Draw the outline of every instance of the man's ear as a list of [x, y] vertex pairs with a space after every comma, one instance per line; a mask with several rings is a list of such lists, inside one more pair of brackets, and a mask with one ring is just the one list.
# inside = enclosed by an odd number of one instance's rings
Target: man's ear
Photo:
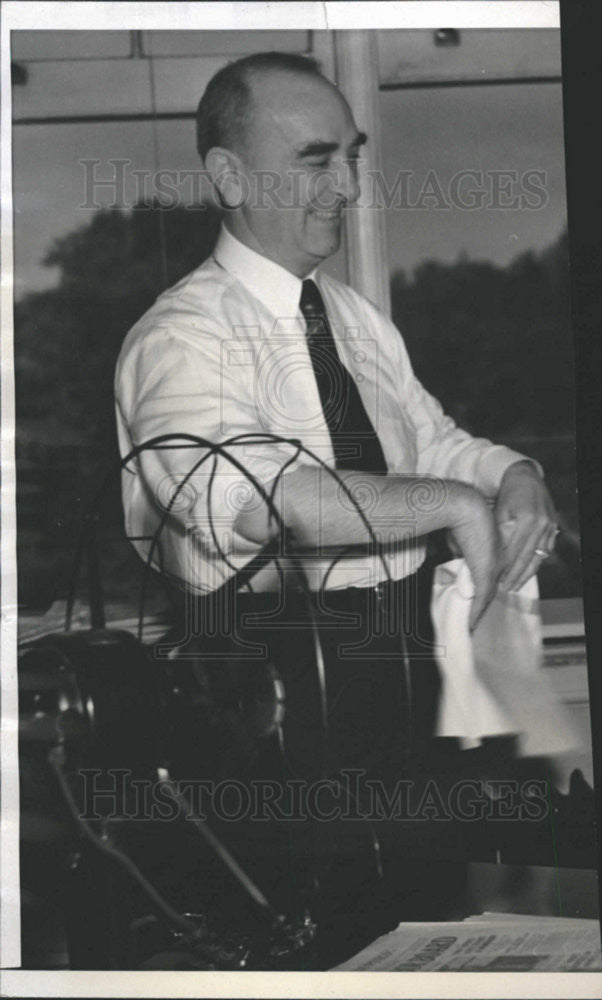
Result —
[[241, 161], [238, 156], [229, 150], [221, 147], [214, 147], [207, 152], [205, 159], [205, 165], [223, 207], [229, 209], [241, 208], [249, 198], [249, 185]]

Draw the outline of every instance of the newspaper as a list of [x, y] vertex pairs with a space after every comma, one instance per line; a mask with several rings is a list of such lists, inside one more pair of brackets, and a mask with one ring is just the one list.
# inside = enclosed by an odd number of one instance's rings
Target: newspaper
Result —
[[334, 971], [469, 972], [535, 972], [597, 971], [602, 969], [600, 926], [597, 920], [487, 913], [458, 922], [418, 923], [401, 923], [396, 930], [381, 937], [348, 961], [336, 967]]

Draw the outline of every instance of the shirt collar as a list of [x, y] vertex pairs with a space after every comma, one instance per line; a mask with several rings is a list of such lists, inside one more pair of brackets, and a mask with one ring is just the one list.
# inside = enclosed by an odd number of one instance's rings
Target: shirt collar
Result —
[[[302, 280], [273, 261], [251, 249], [232, 235], [223, 223], [213, 255], [217, 262], [241, 282], [250, 293], [261, 302], [275, 318], [291, 318], [299, 315], [299, 305], [302, 287]], [[315, 278], [315, 270], [308, 277]]]

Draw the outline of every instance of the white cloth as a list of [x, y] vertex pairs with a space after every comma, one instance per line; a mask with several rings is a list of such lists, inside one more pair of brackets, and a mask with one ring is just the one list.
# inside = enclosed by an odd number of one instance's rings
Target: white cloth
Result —
[[478, 623], [472, 637], [469, 631], [469, 617], [474, 587], [468, 567], [462, 558], [437, 566], [434, 577], [431, 610], [437, 647], [436, 656], [442, 682], [435, 735], [460, 738], [464, 748], [478, 745], [484, 737], [514, 734], [518, 736], [518, 752], [526, 757], [560, 753], [580, 745], [581, 738], [568, 712], [559, 702], [544, 668], [541, 626], [538, 607], [538, 587], [536, 577], [532, 577], [519, 592], [499, 592]]
[[[218, 444], [236, 434], [268, 432], [298, 439], [334, 468], [334, 456], [305, 339], [305, 325], [299, 309], [301, 280], [239, 242], [223, 228], [213, 256], [158, 299], [125, 338], [118, 362], [115, 383], [118, 436], [122, 455], [154, 435], [182, 432], [198, 435]], [[340, 356], [358, 385], [366, 409], [380, 440], [390, 472], [432, 475], [471, 482], [488, 496], [495, 496], [505, 469], [524, 456], [461, 431], [415, 377], [398, 329], [364, 297], [329, 276], [318, 274], [315, 278], [324, 299]], [[153, 564], [198, 591], [213, 590], [253, 557], [258, 549], [235, 532], [235, 519], [252, 490], [246, 478], [222, 457], [218, 460], [211, 488], [212, 459], [199, 469], [175, 502]], [[202, 452], [181, 449], [146, 452], [123, 473], [122, 488], [127, 535], [151, 537], [175, 488]], [[232, 446], [231, 451], [263, 485], [269, 484], [296, 452], [291, 444], [252, 444]], [[342, 560], [328, 576], [327, 588], [376, 585], [385, 575], [379, 560], [364, 557]], [[408, 525], [408, 542], [388, 558], [393, 579], [411, 574], [424, 561], [424, 547]], [[306, 563], [311, 586], [318, 590], [331, 561], [317, 558]], [[256, 589], [278, 589], [272, 567], [255, 578]], [[137, 540], [134, 545], [145, 559], [150, 542]], [[208, 510], [209, 492], [217, 541], [213, 537]], [[288, 468], [314, 462], [302, 454]], [[228, 558], [230, 566], [220, 556], [220, 546]]]

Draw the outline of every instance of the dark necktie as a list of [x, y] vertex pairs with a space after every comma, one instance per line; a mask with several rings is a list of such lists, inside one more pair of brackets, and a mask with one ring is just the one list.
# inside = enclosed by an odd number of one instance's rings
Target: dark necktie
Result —
[[313, 280], [307, 279], [303, 282], [300, 304], [301, 311], [306, 321], [309, 352], [318, 388], [324, 415], [331, 436], [337, 469], [356, 470], [386, 476], [387, 466], [380, 442], [365, 408], [355, 382], [339, 358], [336, 346], [320, 291]]

